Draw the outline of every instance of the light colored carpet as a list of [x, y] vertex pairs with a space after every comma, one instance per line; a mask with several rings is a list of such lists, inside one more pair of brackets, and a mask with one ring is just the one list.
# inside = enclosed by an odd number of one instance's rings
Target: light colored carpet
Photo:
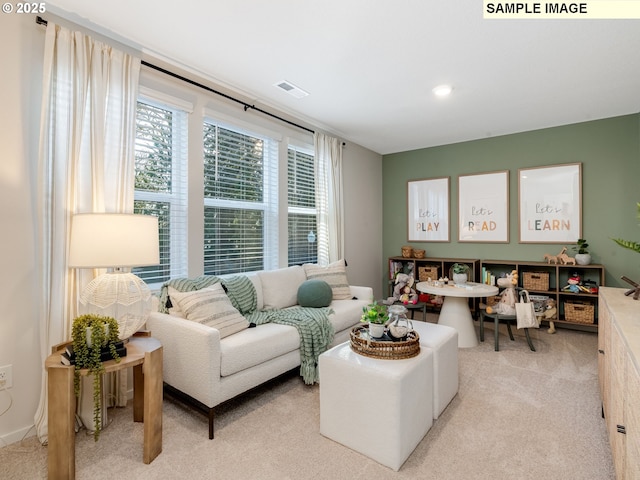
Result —
[[[83, 430], [76, 437], [76, 478], [81, 479], [267, 479], [439, 479], [560, 479], [601, 480], [615, 478], [607, 435], [601, 413], [597, 376], [597, 334], [560, 329], [555, 335], [546, 334], [546, 329], [532, 332], [532, 338], [537, 352], [530, 351], [521, 332], [516, 332], [516, 341], [512, 343], [501, 325], [500, 352], [494, 352], [492, 324], [486, 330], [485, 342], [474, 348], [459, 350], [460, 368], [460, 389], [457, 395], [397, 473], [319, 434], [319, 386], [306, 386], [296, 373], [286, 375], [220, 407], [217, 411], [214, 440], [208, 440], [207, 417], [167, 397], [164, 402], [163, 429], [163, 451], [149, 466], [142, 463], [143, 426], [133, 423], [131, 407], [116, 410], [110, 414], [113, 420], [96, 444]], [[46, 479], [47, 449], [32, 437], [0, 449], [0, 479]]]

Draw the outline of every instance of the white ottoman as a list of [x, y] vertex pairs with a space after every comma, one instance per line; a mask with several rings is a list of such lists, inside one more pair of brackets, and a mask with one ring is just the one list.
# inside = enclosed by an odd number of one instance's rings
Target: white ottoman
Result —
[[379, 463], [397, 471], [429, 430], [433, 423], [432, 413], [433, 355], [431, 350], [421, 345], [421, 351], [416, 357], [400, 360], [379, 360], [360, 355], [351, 350], [349, 342], [345, 342], [323, 353], [319, 358], [320, 412], [320, 434], [369, 457]]
[[426, 346], [433, 350], [434, 377], [433, 394], [433, 418], [437, 419], [451, 401], [458, 391], [459, 385], [458, 358], [458, 333], [454, 327], [417, 321], [413, 321], [413, 327], [419, 333], [421, 346]]

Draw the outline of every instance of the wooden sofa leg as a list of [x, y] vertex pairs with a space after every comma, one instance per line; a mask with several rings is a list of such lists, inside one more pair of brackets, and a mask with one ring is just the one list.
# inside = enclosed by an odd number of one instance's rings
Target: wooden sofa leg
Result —
[[213, 439], [214, 437], [214, 408], [210, 408], [209, 411], [208, 417], [209, 423], [209, 439]]

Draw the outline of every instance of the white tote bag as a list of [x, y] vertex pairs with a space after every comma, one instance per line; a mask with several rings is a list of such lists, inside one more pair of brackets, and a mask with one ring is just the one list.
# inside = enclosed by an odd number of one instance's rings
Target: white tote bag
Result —
[[515, 305], [516, 309], [517, 325], [517, 329], [528, 328], [539, 328], [539, 321], [535, 313], [534, 305], [530, 300], [528, 290], [522, 290], [520, 293], [520, 301]]

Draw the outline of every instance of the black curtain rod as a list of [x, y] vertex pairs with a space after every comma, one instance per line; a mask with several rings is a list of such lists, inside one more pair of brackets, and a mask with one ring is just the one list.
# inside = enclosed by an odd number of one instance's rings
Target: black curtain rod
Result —
[[254, 110], [268, 116], [293, 126], [314, 134], [314, 130], [308, 128], [298, 124], [266, 111], [254, 105], [249, 104], [236, 98], [180, 75], [150, 63], [142, 59], [141, 64], [155, 70], [182, 81], [210, 92], [242, 105], [245, 112], [250, 109]]
[[[266, 111], [254, 105], [249, 104], [236, 98], [214, 89], [190, 79], [182, 76], [158, 66], [152, 64], [142, 59], [141, 64], [162, 73], [189, 84], [200, 88], [220, 96], [237, 103], [243, 105], [244, 111], [251, 109], [293, 126], [314, 134], [314, 130], [308, 128], [298, 124]], [[40, 16], [36, 16], [36, 24], [47, 26], [48, 22]]]

